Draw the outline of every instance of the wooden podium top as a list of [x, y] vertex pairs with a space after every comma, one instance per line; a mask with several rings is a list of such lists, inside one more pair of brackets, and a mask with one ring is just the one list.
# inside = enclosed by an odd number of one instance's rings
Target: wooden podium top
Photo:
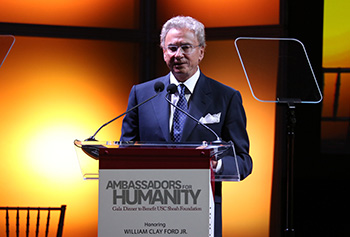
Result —
[[213, 149], [209, 148], [202, 149], [194, 148], [163, 147], [162, 147], [133, 147], [113, 148], [100, 148], [99, 161], [99, 168], [102, 169], [210, 169], [210, 159], [213, 154]]

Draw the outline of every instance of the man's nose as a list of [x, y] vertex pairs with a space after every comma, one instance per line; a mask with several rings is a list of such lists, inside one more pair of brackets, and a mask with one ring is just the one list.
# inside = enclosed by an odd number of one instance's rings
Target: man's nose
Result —
[[175, 53], [174, 56], [178, 58], [179, 57], [183, 57], [184, 55], [184, 54], [181, 47], [179, 47]]

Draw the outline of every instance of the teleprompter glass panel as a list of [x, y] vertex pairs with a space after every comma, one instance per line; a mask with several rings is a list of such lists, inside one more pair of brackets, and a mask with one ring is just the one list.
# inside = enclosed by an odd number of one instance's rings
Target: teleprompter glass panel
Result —
[[0, 69], [1, 67], [9, 53], [15, 41], [15, 37], [10, 35], [0, 35]]
[[[241, 37], [236, 39], [235, 44], [243, 69], [253, 96], [258, 100], [262, 102], [285, 103], [319, 103], [322, 99], [322, 95], [305, 48], [303, 44], [298, 39], [284, 38], [251, 38]], [[265, 93], [265, 88], [274, 88], [275, 93]]]

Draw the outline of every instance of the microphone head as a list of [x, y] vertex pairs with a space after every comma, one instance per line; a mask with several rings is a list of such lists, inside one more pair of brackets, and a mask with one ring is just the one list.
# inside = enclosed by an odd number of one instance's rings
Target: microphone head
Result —
[[163, 91], [165, 86], [164, 83], [163, 83], [159, 81], [158, 81], [157, 82], [156, 81], [154, 85], [154, 89], [156, 92], [160, 92]]
[[167, 91], [169, 94], [173, 94], [177, 92], [178, 90], [177, 91], [177, 86], [175, 84], [171, 84], [167, 87]]

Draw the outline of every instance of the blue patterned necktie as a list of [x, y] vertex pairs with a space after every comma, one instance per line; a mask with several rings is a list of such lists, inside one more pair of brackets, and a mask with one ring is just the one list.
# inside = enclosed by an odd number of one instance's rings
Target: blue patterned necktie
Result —
[[[176, 108], [174, 112], [173, 119], [173, 140], [174, 142], [178, 142], [180, 141], [186, 117], [186, 114], [185, 114], [178, 109]], [[185, 97], [185, 92], [186, 86], [182, 84], [181, 83], [178, 87], [179, 93], [179, 99], [177, 103], [177, 106], [187, 112], [188, 112], [188, 108], [187, 101]]]

